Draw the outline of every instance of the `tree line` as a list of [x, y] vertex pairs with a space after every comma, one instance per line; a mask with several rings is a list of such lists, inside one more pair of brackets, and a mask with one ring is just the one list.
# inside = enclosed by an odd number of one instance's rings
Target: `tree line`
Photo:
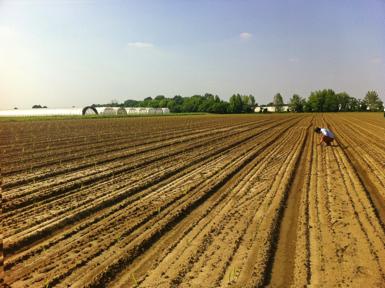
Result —
[[345, 92], [336, 93], [331, 89], [325, 89], [323, 90], [313, 91], [307, 99], [305, 99], [296, 94], [291, 97], [289, 102], [291, 111], [296, 112], [336, 112], [359, 111], [383, 111], [384, 106], [376, 91], [368, 91], [363, 99], [359, 99], [352, 97]]
[[[169, 98], [163, 95], [159, 95], [153, 98], [149, 96], [143, 100], [127, 100], [120, 104], [115, 99], [108, 104], [93, 104], [94, 107], [107, 106], [136, 107], [169, 108], [171, 112], [175, 113], [186, 112], [203, 112], [224, 114], [227, 113], [248, 113], [253, 112], [255, 107], [258, 106], [253, 95], [233, 94], [228, 101], [221, 100], [219, 96], [208, 93], [202, 95], [194, 95], [190, 97], [183, 97], [179, 95]], [[376, 91], [368, 91], [363, 99], [358, 99], [351, 96], [344, 92], [337, 93], [330, 89], [312, 91], [306, 99], [296, 94], [291, 97], [288, 104], [290, 112], [322, 112], [357, 111], [382, 111], [384, 108], [383, 104]], [[273, 97], [273, 101], [267, 104], [275, 107], [277, 112], [281, 112], [284, 105], [282, 94], [278, 93]]]
[[209, 93], [202, 95], [194, 95], [190, 97], [184, 97], [177, 95], [171, 98], [168, 98], [163, 95], [159, 95], [153, 98], [152, 97], [148, 97], [141, 101], [139, 100], [127, 100], [122, 103], [113, 100], [108, 104], [92, 105], [95, 107], [106, 106], [137, 107], [168, 108], [174, 113], [187, 112], [203, 112], [223, 114], [230, 113], [252, 113], [255, 106], [255, 98], [251, 95], [245, 95], [235, 94], [231, 96], [228, 102], [220, 99], [218, 95], [214, 95]]

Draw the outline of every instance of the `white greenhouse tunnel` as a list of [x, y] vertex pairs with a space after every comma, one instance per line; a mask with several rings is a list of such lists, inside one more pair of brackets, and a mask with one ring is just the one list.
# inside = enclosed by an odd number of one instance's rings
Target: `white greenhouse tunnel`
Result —
[[157, 115], [167, 114], [171, 111], [167, 108], [160, 108], [138, 107], [97, 107], [87, 106], [83, 108], [54, 109], [46, 108], [24, 109], [0, 110], [0, 117], [12, 117], [45, 116], [64, 116], [79, 115], [77, 116], [86, 115]]

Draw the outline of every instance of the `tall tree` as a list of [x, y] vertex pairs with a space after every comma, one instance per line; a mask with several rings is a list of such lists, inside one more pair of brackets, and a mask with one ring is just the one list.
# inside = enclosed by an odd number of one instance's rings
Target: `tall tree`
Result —
[[337, 93], [336, 96], [338, 104], [338, 111], [350, 111], [351, 109], [351, 97], [345, 92], [339, 92], [341, 93]]
[[251, 95], [241, 95], [242, 105], [242, 112], [244, 112], [248, 113], [252, 112], [254, 107], [255, 101], [254, 97]]
[[183, 97], [179, 95], [176, 95], [172, 98], [173, 100], [176, 104], [182, 104], [183, 102]]
[[290, 100], [290, 110], [296, 112], [303, 112], [304, 110], [304, 101], [299, 95], [295, 94], [294, 94]]
[[360, 110], [359, 101], [359, 100], [353, 97], [349, 97], [349, 101], [347, 107], [347, 111], [358, 111]]
[[364, 99], [363, 100], [371, 112], [372, 111], [379, 111], [383, 109], [383, 103], [379, 97], [377, 92], [375, 91], [368, 91]]
[[230, 113], [241, 113], [243, 109], [243, 102], [240, 94], [235, 94], [230, 97], [229, 106]]
[[338, 101], [335, 92], [331, 89], [326, 89], [328, 90], [323, 90], [322, 93], [324, 94], [325, 102], [324, 100], [323, 110], [321, 111], [332, 112], [337, 112], [338, 110]]
[[321, 92], [320, 90], [316, 91], [312, 91], [309, 97], [308, 98], [308, 107], [309, 107], [311, 112], [322, 112], [323, 110], [324, 96]]
[[338, 111], [338, 103], [337, 98], [334, 91], [331, 89], [324, 89], [322, 90], [312, 91], [308, 99], [308, 105], [311, 109], [312, 112], [323, 112]]
[[273, 100], [273, 104], [275, 107], [275, 111], [278, 112], [282, 112], [282, 107], [284, 103], [283, 100], [283, 98], [280, 93], [278, 93], [274, 96]]

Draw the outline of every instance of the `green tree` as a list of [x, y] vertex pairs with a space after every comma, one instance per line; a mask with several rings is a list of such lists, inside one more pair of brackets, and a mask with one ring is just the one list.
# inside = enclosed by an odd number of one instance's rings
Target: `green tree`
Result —
[[183, 97], [179, 95], [175, 95], [173, 98], [169, 99], [169, 101], [167, 105], [167, 108], [169, 108], [171, 112], [176, 113], [182, 112], [182, 105], [184, 101], [184, 99]]
[[334, 111], [338, 111], [338, 102], [334, 91], [330, 89], [322, 89], [324, 90], [319, 90], [311, 92], [307, 102], [312, 112], [323, 112]]
[[305, 100], [304, 98], [303, 102], [304, 100], [304, 107], [303, 105], [304, 111], [305, 112], [312, 112], [312, 108], [310, 102]]
[[215, 100], [215, 96], [214, 95], [209, 93], [205, 93], [203, 97], [205, 101], [213, 101]]
[[174, 113], [178, 113], [181, 112], [181, 108], [179, 104], [178, 106], [173, 100], [171, 102], [170, 100], [167, 104], [167, 108], [169, 108], [170, 112]]
[[358, 99], [358, 111], [367, 111], [368, 105], [367, 107], [367, 103], [366, 101], [362, 99]]
[[248, 94], [248, 103], [250, 111], [251, 112], [253, 112], [256, 104], [255, 98], [254, 96], [250, 94], [249, 96]]
[[368, 91], [364, 99], [363, 100], [367, 106], [369, 111], [379, 111], [383, 110], [383, 103], [379, 97], [377, 92], [375, 91]]
[[184, 101], [182, 96], [178, 95], [176, 95], [172, 98], [173, 100], [177, 105], [181, 105], [183, 102]]
[[319, 112], [323, 111], [324, 95], [320, 92], [322, 91], [312, 91], [309, 97], [308, 98], [308, 102], [310, 110], [310, 111], [315, 112]]
[[193, 100], [190, 98], [186, 98], [183, 102], [181, 106], [181, 112], [196, 112], [196, 110]]
[[230, 97], [229, 106], [229, 112], [232, 113], [241, 113], [243, 109], [243, 104], [242, 99], [240, 94], [235, 94]]
[[295, 94], [290, 98], [290, 104], [289, 102], [290, 108], [290, 110], [296, 112], [303, 112], [304, 110], [304, 101], [299, 95]]
[[360, 111], [360, 104], [359, 100], [353, 97], [350, 97], [349, 100], [347, 107], [347, 111]]
[[129, 100], [124, 101], [123, 105], [126, 107], [137, 107], [139, 103], [140, 102], [136, 100], [132, 100], [128, 99]]
[[326, 90], [322, 90], [322, 92], [324, 95], [324, 99], [325, 99], [322, 112], [323, 111], [328, 112], [337, 112], [338, 110], [338, 101], [335, 93], [332, 89], [328, 89]]
[[282, 106], [284, 105], [283, 98], [280, 93], [278, 93], [274, 96], [273, 100], [273, 104], [275, 107], [275, 111], [278, 112], [282, 112]]
[[336, 96], [338, 104], [338, 111], [350, 111], [351, 107], [351, 105], [348, 105], [352, 102], [351, 101], [352, 96], [351, 98], [346, 92], [339, 92], [341, 93], [337, 93]]
[[249, 113], [253, 111], [255, 103], [255, 99], [253, 95], [240, 95], [242, 102], [242, 112]]
[[168, 106], [168, 104], [169, 100], [166, 98], [159, 101], [159, 106], [160, 108], [164, 108]]

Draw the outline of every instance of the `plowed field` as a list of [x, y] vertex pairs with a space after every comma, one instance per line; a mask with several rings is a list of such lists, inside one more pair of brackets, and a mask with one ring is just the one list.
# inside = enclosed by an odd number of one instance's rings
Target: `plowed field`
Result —
[[[325, 287], [385, 287], [385, 121], [382, 114], [372, 113], [344, 114], [308, 114], [224, 116], [194, 116], [4, 122], [0, 122], [0, 146], [2, 166], [2, 226], [3, 250], [0, 258], [4, 265], [3, 285], [13, 287], [198, 287], [302, 287], [308, 284]], [[328, 127], [336, 134], [336, 140], [331, 147], [317, 145], [320, 137], [312, 131], [315, 126]]]

